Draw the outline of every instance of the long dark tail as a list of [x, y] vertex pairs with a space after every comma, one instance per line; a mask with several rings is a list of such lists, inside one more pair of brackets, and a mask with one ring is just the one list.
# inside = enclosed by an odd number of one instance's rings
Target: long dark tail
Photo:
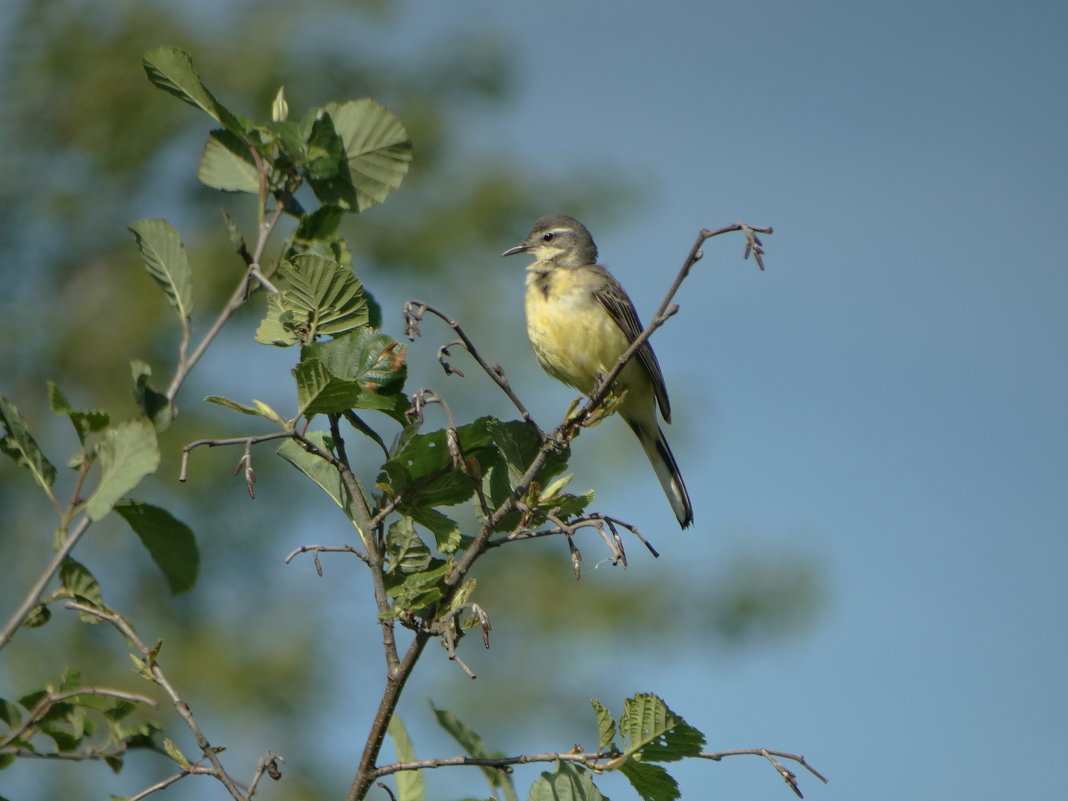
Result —
[[693, 523], [693, 511], [692, 504], [675, 458], [659, 426], [653, 424], [651, 431], [637, 421], [627, 420], [642, 446], [671, 505], [680, 525], [684, 530]]

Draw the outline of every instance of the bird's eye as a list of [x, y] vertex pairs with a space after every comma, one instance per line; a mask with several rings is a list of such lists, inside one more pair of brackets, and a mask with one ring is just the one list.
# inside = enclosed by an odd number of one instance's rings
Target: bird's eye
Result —
[[543, 241], [548, 242], [555, 238], [555, 233], [551, 232], [546, 232], [542, 237]]

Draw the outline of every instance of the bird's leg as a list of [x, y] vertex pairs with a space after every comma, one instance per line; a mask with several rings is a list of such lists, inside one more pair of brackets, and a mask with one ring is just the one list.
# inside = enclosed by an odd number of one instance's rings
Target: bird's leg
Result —
[[620, 392], [616, 392], [614, 388], [607, 393], [599, 404], [587, 412], [584, 418], [579, 424], [583, 427], [589, 427], [596, 426], [608, 417], [615, 413], [627, 395], [628, 390], [625, 389]]

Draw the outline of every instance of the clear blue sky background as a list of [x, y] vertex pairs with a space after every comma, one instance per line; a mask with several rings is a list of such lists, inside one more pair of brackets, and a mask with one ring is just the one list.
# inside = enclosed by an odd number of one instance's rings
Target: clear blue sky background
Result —
[[[697, 529], [680, 536], [639, 449], [610, 421], [577, 441], [577, 484], [599, 486], [598, 505], [656, 535], [661, 560], [642, 560], [630, 570], [656, 571], [673, 587], [711, 574], [731, 550], [750, 541], [769, 554], [808, 553], [825, 567], [828, 605], [815, 630], [764, 650], [726, 657], [691, 646], [680, 656], [651, 654], [633, 690], [654, 689], [711, 738], [711, 749], [762, 746], [804, 752], [832, 781], [825, 787], [802, 775], [806, 797], [818, 801], [1063, 799], [1068, 677], [1068, 463], [1068, 244], [1068, 7], [1062, 2], [697, 2], [613, 3], [418, 0], [405, 4], [404, 23], [384, 27], [376, 50], [401, 60], [430, 41], [479, 27], [507, 45], [521, 65], [519, 99], [501, 112], [475, 118], [467, 143], [521, 156], [550, 175], [569, 165], [610, 163], [644, 190], [638, 210], [605, 228], [589, 220], [603, 257], [648, 318], [699, 230], [739, 220], [774, 225], [763, 275], [741, 259], [741, 238], [714, 240], [679, 296], [681, 312], [653, 338], [677, 409], [669, 434], [695, 500]], [[685, 798], [787, 799], [790, 793], [766, 766], [740, 760], [677, 767]], [[541, 420], [556, 421], [573, 394], [532, 371], [514, 375]], [[484, 270], [512, 271], [515, 291], [498, 302], [521, 312], [522, 264], [489, 253], [461, 282], [477, 282]], [[601, 463], [634, 461], [622, 480], [604, 481]], [[502, 231], [501, 251], [527, 232]], [[622, 786], [605, 785], [615, 798], [634, 797]]]
[[[669, 433], [696, 499], [697, 531], [680, 548], [662, 537], [664, 574], [714, 564], [731, 541], [751, 534], [768, 549], [804, 547], [826, 565], [830, 607], [816, 631], [799, 642], [722, 664], [697, 658], [669, 668], [656, 686], [720, 747], [759, 745], [802, 750], [833, 778], [826, 788], [804, 778], [811, 799], [1063, 798], [1062, 758], [1067, 751], [1068, 471], [1068, 359], [1068, 154], [1068, 6], [1053, 2], [486, 3], [422, 3], [397, 51], [481, 22], [509, 37], [523, 66], [521, 99], [491, 133], [497, 142], [550, 172], [560, 164], [608, 159], [649, 187], [648, 202], [616, 228], [594, 231], [604, 259], [649, 316], [699, 228], [740, 220], [772, 225], [765, 275], [739, 260], [741, 241], [716, 241], [680, 296], [682, 311], [654, 340], [679, 409]], [[686, 797], [784, 798], [788, 792], [768, 770], [727, 764], [679, 768]], [[600, 505], [652, 529], [669, 512], [623, 482], [600, 493]], [[562, 387], [539, 408], [550, 420], [571, 393]], [[652, 484], [635, 446], [634, 481]], [[607, 440], [599, 432], [578, 444], [591, 450]]]

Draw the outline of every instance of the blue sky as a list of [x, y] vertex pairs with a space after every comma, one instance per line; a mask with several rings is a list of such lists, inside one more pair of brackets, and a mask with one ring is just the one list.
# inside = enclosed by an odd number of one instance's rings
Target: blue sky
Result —
[[[697, 527], [679, 547], [664, 530], [658, 571], [686, 575], [688, 562], [713, 565], [748, 536], [768, 550], [802, 548], [825, 564], [829, 595], [827, 614], [813, 633], [795, 642], [720, 664], [697, 653], [665, 667], [657, 688], [721, 747], [764, 745], [802, 751], [832, 778], [825, 788], [805, 778], [806, 797], [814, 799], [1054, 798], [1064, 794], [1059, 765], [1068, 746], [1064, 566], [1068, 561], [1068, 384], [1064, 365], [1068, 337], [1068, 155], [1066, 9], [1062, 4], [789, 2], [620, 4], [471, 2], [458, 7], [421, 2], [404, 46], [479, 22], [506, 35], [523, 66], [521, 99], [490, 132], [495, 141], [550, 172], [562, 164], [605, 159], [649, 189], [639, 210], [606, 229], [591, 225], [602, 255], [648, 317], [699, 229], [742, 220], [774, 226], [764, 275], [740, 261], [740, 240], [715, 241], [678, 298], [683, 310], [653, 339], [679, 411], [668, 432], [695, 499]], [[773, 773], [747, 765], [696, 765], [678, 769], [689, 797], [787, 798]], [[598, 504], [653, 530], [671, 518], [634, 445], [634, 477], [602, 489]], [[606, 425], [577, 443], [581, 477], [595, 483], [598, 462], [620, 454]], [[551, 420], [572, 392], [538, 385], [537, 410]], [[526, 232], [503, 234], [504, 247]]]

